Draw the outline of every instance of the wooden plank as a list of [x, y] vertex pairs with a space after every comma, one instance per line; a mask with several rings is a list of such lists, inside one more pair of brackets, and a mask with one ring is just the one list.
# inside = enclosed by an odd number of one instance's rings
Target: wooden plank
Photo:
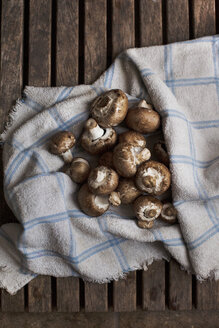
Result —
[[[192, 309], [192, 276], [181, 270], [178, 264], [173, 260], [169, 264], [169, 277], [167, 277], [169, 290], [168, 292], [169, 298], [167, 301], [170, 309], [175, 310], [187, 310]], [[172, 0], [167, 0], [166, 5], [166, 15], [167, 21], [166, 28], [164, 32], [166, 35], [166, 39], [168, 43], [172, 42], [183, 41], [189, 39], [189, 13], [188, 0], [180, 0], [176, 1]]]
[[[52, 1], [38, 0], [39, 1], [30, 0], [29, 3], [29, 48], [28, 83], [29, 85], [42, 86], [51, 86], [51, 27], [52, 5]], [[39, 276], [31, 281], [28, 286], [28, 300], [29, 312], [46, 312], [51, 311], [51, 278], [46, 276]]]
[[[193, 37], [198, 38], [196, 37], [201, 37], [207, 35], [212, 35], [216, 33], [216, 28], [215, 5], [215, 1], [213, 0], [206, 1], [202, 0], [192, 0], [192, 8], [193, 30]], [[198, 281], [196, 281], [196, 305], [198, 309], [203, 309], [207, 310], [214, 309], [219, 309], [219, 299], [218, 295], [219, 287], [219, 282], [213, 281], [208, 281], [201, 283]]]
[[[2, 0], [1, 23], [1, 64], [0, 87], [0, 130], [2, 131], [7, 114], [14, 104], [15, 100], [20, 96], [23, 81], [22, 77], [23, 73], [22, 68], [23, 50], [23, 0], [11, 0], [13, 1]], [[1, 293], [1, 310], [9, 312], [19, 312], [24, 310], [24, 287], [16, 295], [12, 296], [2, 290]], [[11, 221], [16, 221], [12, 213], [9, 209], [4, 199], [3, 190], [2, 172], [1, 170], [0, 214], [1, 224]]]
[[112, 0], [112, 15], [113, 13], [112, 22], [112, 47], [113, 59], [122, 51], [128, 48], [135, 46], [135, 27], [134, 12], [135, 14], [134, 7], [134, 0], [125, 0], [127, 1], [119, 0]]
[[122, 279], [118, 281], [113, 282], [114, 289], [113, 291], [113, 295], [114, 311], [117, 312], [124, 312], [135, 311], [136, 309], [136, 271], [133, 271], [129, 273], [125, 279]]
[[[122, 51], [128, 48], [135, 46], [135, 21], [134, 19], [135, 15], [134, 0], [129, 0], [125, 1], [119, 0], [113, 0], [112, 3], [112, 58], [114, 58]], [[130, 272], [126, 279], [122, 279], [118, 281], [113, 282], [113, 299], [114, 311], [118, 312], [127, 311], [134, 311], [136, 308], [136, 272]]]
[[183, 41], [189, 39], [189, 5], [188, 0], [177, 0], [179, 1], [171, 0], [167, 0], [166, 5], [166, 14], [167, 20], [166, 24], [167, 28], [167, 43], [177, 42], [178, 41]]
[[[95, 0], [93, 1], [85, 0], [85, 20], [84, 47], [84, 82], [87, 84], [92, 83], [100, 74], [106, 68], [107, 52], [106, 19], [106, 15], [107, 5], [106, 0]], [[85, 288], [85, 312], [107, 311], [108, 307], [108, 301], [107, 284], [97, 284], [89, 283], [85, 282], [84, 288]]]
[[140, 44], [142, 47], [147, 46], [158, 45], [162, 44], [163, 39], [162, 22], [162, 0], [153, 1], [149, 0], [140, 0], [139, 8], [140, 28]]
[[[143, 271], [142, 276], [142, 305], [143, 309], [152, 310], [165, 310], [165, 261], [158, 261], [160, 262], [155, 262], [151, 265], [149, 267], [147, 271]], [[139, 10], [140, 8], [140, 47], [148, 46], [157, 44], [158, 45], [163, 43], [162, 11], [162, 1], [141, 0]]]
[[172, 310], [191, 310], [192, 308], [192, 276], [187, 273], [187, 272], [180, 270], [179, 265], [176, 261], [172, 260], [170, 263], [169, 276], [169, 308]]
[[[69, 0], [57, 0], [57, 23], [56, 46], [56, 81], [54, 81], [57, 86], [62, 85], [70, 86], [78, 84], [78, 48], [79, 16], [79, 4], [78, 0], [73, 1]], [[77, 312], [80, 310], [79, 287], [79, 278], [69, 277], [64, 278], [57, 278], [56, 281], [57, 307], [57, 311], [62, 312]]]
[[150, 265], [148, 270], [147, 271], [143, 271], [143, 284], [142, 291], [143, 295], [142, 297], [143, 305], [143, 309], [146, 310], [151, 310], [156, 311], [165, 310], [165, 262], [163, 261], [155, 261]]
[[196, 37], [195, 38], [204, 36], [209, 35], [214, 35], [216, 32], [215, 11], [215, 0], [192, 0], [192, 11], [193, 33], [193, 37]]

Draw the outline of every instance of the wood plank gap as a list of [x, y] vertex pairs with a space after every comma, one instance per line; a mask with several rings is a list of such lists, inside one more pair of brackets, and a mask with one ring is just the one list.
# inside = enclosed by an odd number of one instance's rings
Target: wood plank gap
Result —
[[194, 21], [193, 17], [194, 17], [193, 9], [193, 5], [192, 1], [194, 0], [189, 0], [189, 33], [190, 39], [193, 39], [194, 37]]
[[195, 309], [197, 306], [197, 297], [196, 299], [197, 291], [197, 283], [195, 275], [192, 275], [192, 304]]
[[23, 89], [28, 83], [29, 65], [29, 23], [29, 13], [30, 11], [29, 0], [24, 0], [24, 13], [23, 32]]
[[163, 42], [164, 46], [167, 42], [167, 9], [166, 0], [163, 0], [162, 3], [162, 28]]
[[78, 63], [79, 67], [78, 72], [78, 83], [80, 84], [84, 83], [84, 55], [85, 53], [84, 48], [84, 43], [85, 25], [85, 0], [80, 0], [79, 3], [79, 44], [79, 50], [78, 59], [79, 57]]
[[112, 0], [107, 0], [107, 67], [109, 67], [111, 65], [112, 61]]
[[137, 270], [136, 273], [136, 304], [138, 308], [139, 306], [142, 310], [143, 295], [142, 294], [143, 273], [142, 270]]
[[51, 301], [52, 311], [57, 311], [57, 289], [56, 280], [58, 280], [54, 277], [51, 277]]
[[113, 309], [113, 282], [108, 283], [108, 287], [107, 285], [108, 289], [107, 293], [108, 295], [108, 309], [111, 308], [109, 309]]
[[166, 308], [169, 308], [169, 278], [170, 266], [169, 262], [165, 260], [165, 302]]
[[25, 285], [24, 288], [24, 305], [25, 311], [29, 312], [28, 311], [28, 307], [29, 303], [28, 298], [28, 285]]
[[84, 282], [81, 278], [79, 281], [79, 288], [80, 294], [79, 292], [80, 298], [80, 311], [85, 309], [85, 289]]
[[51, 86], [55, 86], [56, 84], [56, 53], [57, 35], [57, 0], [53, 0], [52, 3], [51, 23]]
[[216, 27], [216, 34], [218, 34], [219, 32], [219, 0], [215, 0], [215, 13]]
[[140, 4], [139, 0], [136, 0], [134, 4], [134, 8], [135, 22], [135, 47], [140, 47], [140, 41], [141, 43], [140, 38], [141, 32], [140, 15]]

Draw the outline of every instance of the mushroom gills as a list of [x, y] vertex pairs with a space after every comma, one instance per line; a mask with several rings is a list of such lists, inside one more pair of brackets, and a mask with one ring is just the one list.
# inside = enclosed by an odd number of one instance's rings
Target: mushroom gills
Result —
[[146, 205], [141, 207], [138, 212], [139, 219], [141, 219], [143, 221], [152, 221], [154, 220], [160, 215], [161, 211], [157, 206], [152, 203], [150, 203]]

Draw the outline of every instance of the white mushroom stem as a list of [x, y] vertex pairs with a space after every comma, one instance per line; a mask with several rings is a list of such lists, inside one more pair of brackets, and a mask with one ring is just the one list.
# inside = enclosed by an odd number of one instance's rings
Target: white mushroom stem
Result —
[[106, 210], [107, 210], [109, 205], [108, 196], [103, 196], [97, 195], [99, 196], [95, 196], [94, 201], [96, 206], [101, 209]]
[[119, 206], [121, 204], [120, 193], [118, 192], [112, 191], [114, 192], [111, 192], [109, 199], [110, 204], [114, 206]]
[[150, 150], [146, 148], [143, 149], [143, 150], [136, 154], [135, 159], [136, 157], [135, 161], [136, 159], [136, 165], [138, 165], [150, 159], [151, 155]]
[[90, 183], [91, 187], [95, 188], [95, 189], [99, 187], [101, 184], [102, 186], [102, 184], [106, 178], [106, 172], [101, 170], [98, 170], [97, 175], [95, 180], [91, 180]]
[[71, 163], [73, 159], [73, 156], [70, 149], [65, 152], [60, 155], [62, 156], [65, 163]]
[[153, 108], [151, 104], [148, 104], [145, 100], [141, 100], [138, 104], [138, 107], [144, 107], [142, 108], [152, 109]]
[[98, 139], [103, 136], [104, 132], [104, 129], [101, 128], [94, 119], [93, 120], [92, 118], [87, 121], [85, 126], [88, 131], [90, 135], [92, 140], [94, 140]]

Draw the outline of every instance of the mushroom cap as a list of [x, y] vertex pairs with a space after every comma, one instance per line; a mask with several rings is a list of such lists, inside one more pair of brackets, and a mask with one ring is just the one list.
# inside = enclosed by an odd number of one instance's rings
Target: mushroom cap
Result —
[[163, 206], [160, 216], [160, 217], [164, 222], [171, 223], [175, 223], [177, 220], [177, 211], [175, 207], [171, 203], [167, 202], [168, 203], [164, 203]]
[[154, 220], [152, 221], [147, 222], [149, 221], [147, 221], [137, 220], [137, 224], [140, 228], [144, 229], [148, 229], [152, 228], [154, 224]]
[[137, 188], [133, 179], [131, 178], [124, 178], [119, 181], [119, 184], [117, 188], [117, 192], [119, 192], [122, 205], [123, 204], [129, 204], [133, 202], [137, 197], [141, 195], [141, 191], [137, 189]]
[[133, 147], [131, 144], [127, 143], [120, 143], [114, 148], [113, 153], [113, 164], [118, 174], [124, 177], [130, 177], [134, 176], [137, 170], [137, 167], [135, 161], [135, 157], [133, 151], [132, 152]]
[[142, 191], [146, 192], [153, 195], [160, 195], [164, 193], [170, 186], [171, 182], [171, 174], [167, 167], [163, 164], [156, 161], [149, 161], [141, 164], [138, 168], [135, 179], [136, 186]]
[[115, 130], [112, 128], [106, 128], [103, 135], [99, 138], [93, 140], [88, 131], [85, 131], [82, 136], [81, 143], [82, 147], [89, 153], [95, 155], [105, 152], [112, 148], [115, 144], [117, 139], [117, 135]]
[[160, 124], [160, 117], [158, 113], [152, 109], [148, 108], [140, 107], [137, 106], [129, 109], [126, 117], [125, 122], [128, 128], [133, 129], [133, 130], [144, 134], [156, 131], [159, 128]]
[[128, 99], [124, 92], [122, 90], [118, 89], [113, 89], [106, 92], [95, 99], [91, 106], [91, 116], [97, 121], [100, 126], [105, 127], [117, 126], [119, 124], [123, 121], [127, 113], [128, 109]]
[[69, 170], [69, 174], [72, 180], [77, 183], [82, 183], [86, 181], [89, 175], [90, 171], [90, 166], [87, 160], [84, 159], [80, 157], [75, 157], [71, 163]]
[[106, 212], [107, 211], [109, 207], [108, 196], [104, 196], [94, 195], [89, 189], [87, 184], [83, 184], [80, 189], [78, 193], [78, 202], [80, 207], [83, 212], [89, 216], [99, 216]]
[[155, 143], [153, 148], [155, 156], [157, 157], [158, 161], [159, 161], [168, 167], [169, 165], [169, 158], [166, 147], [165, 142], [162, 140], [160, 140], [156, 143]]
[[61, 131], [53, 136], [51, 140], [50, 147], [51, 151], [55, 154], [60, 155], [64, 153], [73, 147], [76, 141], [75, 136], [69, 131]]
[[144, 148], [146, 145], [146, 141], [143, 135], [135, 131], [127, 131], [119, 135], [119, 143], [120, 143], [124, 142], [129, 143], [135, 146], [136, 147], [140, 147]]
[[90, 174], [88, 178], [88, 185], [91, 192], [98, 195], [105, 195], [109, 194], [117, 188], [119, 180], [119, 177], [117, 173], [112, 169], [108, 167], [104, 166], [98, 166], [90, 172]]
[[139, 221], [140, 220], [150, 222], [155, 220], [160, 214], [163, 206], [160, 200], [155, 198], [151, 196], [139, 196], [134, 202], [134, 210], [135, 214]]
[[114, 169], [113, 160], [113, 152], [111, 151], [107, 152], [106, 152], [101, 155], [99, 159], [99, 165], [101, 165], [109, 167], [113, 169]]

